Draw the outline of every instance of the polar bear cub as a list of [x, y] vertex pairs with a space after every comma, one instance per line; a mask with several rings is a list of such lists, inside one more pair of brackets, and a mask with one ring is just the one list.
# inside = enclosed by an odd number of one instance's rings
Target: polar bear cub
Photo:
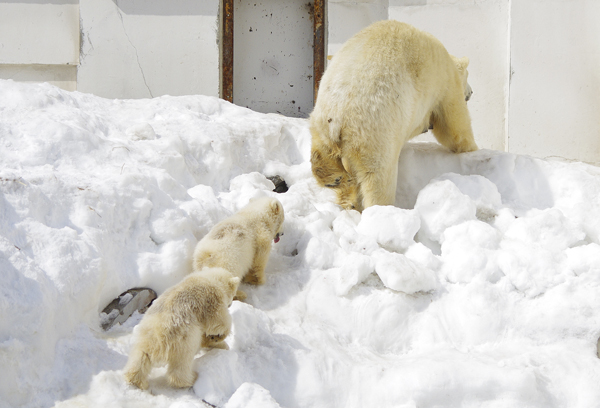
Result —
[[[271, 250], [271, 239], [278, 243], [282, 230], [282, 226], [284, 219], [284, 212], [282, 204], [276, 198], [262, 197], [250, 201], [250, 203], [228, 218], [218, 223], [196, 246], [193, 257], [193, 271], [200, 271], [206, 267], [222, 267], [244, 282], [252, 284], [263, 284], [265, 280], [264, 270]], [[239, 289], [235, 299], [244, 300], [247, 295]]]
[[221, 268], [208, 268], [199, 273], [192, 273], [178, 284], [165, 291], [151, 306], [136, 329], [135, 342], [124, 370], [126, 381], [142, 389], [148, 389], [148, 377], [153, 365], [168, 363], [167, 377], [171, 386], [181, 388], [192, 387], [198, 375], [192, 368], [194, 357], [201, 347], [229, 348], [224, 341], [231, 329], [231, 317], [228, 310], [239, 285], [240, 278], [234, 277], [227, 271]]
[[313, 173], [319, 185], [336, 189], [338, 201], [344, 208], [361, 210], [372, 205], [389, 205], [395, 203], [398, 163], [401, 150], [405, 142], [432, 127], [433, 134], [440, 143], [456, 153], [477, 150], [472, 131], [470, 118], [466, 103], [472, 92], [467, 80], [468, 57], [456, 58], [450, 55], [440, 41], [430, 34], [398, 21], [388, 20], [374, 23], [350, 38], [334, 56], [320, 82], [316, 104], [309, 121], [312, 138], [311, 162]]

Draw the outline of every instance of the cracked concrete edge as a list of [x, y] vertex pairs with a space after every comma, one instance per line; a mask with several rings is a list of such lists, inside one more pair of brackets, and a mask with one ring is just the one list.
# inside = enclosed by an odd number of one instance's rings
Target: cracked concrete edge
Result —
[[139, 56], [137, 48], [133, 43], [127, 31], [125, 23], [123, 17], [123, 15], [118, 5], [118, 1], [115, 1], [116, 10], [122, 25], [123, 31], [129, 43], [133, 49], [135, 53], [137, 63], [145, 86], [148, 91], [151, 98], [154, 97], [150, 88], [147, 82], [146, 77], [144, 71], [140, 62]]

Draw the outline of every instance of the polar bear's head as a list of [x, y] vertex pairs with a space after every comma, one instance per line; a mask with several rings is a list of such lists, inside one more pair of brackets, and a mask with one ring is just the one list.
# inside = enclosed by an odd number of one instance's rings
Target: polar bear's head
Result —
[[352, 209], [363, 211], [359, 204], [362, 200], [359, 196], [358, 186], [346, 167], [343, 162], [339, 149], [332, 149], [321, 143], [317, 143], [313, 142], [311, 157], [311, 168], [314, 176], [320, 186], [325, 187], [333, 188], [338, 196], [338, 203], [344, 208], [349, 210]]
[[473, 93], [472, 89], [467, 81], [468, 77], [468, 72], [467, 68], [469, 64], [469, 58], [467, 57], [458, 58], [453, 56], [451, 56], [455, 65], [458, 70], [463, 87], [465, 97], [465, 101], [469, 101]]

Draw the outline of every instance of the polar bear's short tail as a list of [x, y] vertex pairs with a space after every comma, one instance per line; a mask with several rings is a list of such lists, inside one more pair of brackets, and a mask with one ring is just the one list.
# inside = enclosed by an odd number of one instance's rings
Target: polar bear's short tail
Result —
[[310, 129], [312, 134], [318, 134], [322, 141], [328, 144], [339, 144], [341, 139], [342, 123], [341, 117], [330, 115], [324, 115], [324, 112], [314, 110], [311, 115], [310, 120]]
[[126, 381], [142, 389], [148, 389], [148, 377], [152, 368], [152, 363], [149, 354], [144, 351], [137, 348], [135, 348], [130, 355], [128, 362], [126, 366], [124, 374]]

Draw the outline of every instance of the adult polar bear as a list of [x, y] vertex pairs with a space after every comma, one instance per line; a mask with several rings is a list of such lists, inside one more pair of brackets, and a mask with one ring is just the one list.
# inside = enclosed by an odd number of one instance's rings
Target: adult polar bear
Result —
[[349, 39], [335, 55], [322, 78], [315, 107], [310, 117], [310, 129], [312, 136], [311, 162], [313, 174], [320, 185], [336, 188], [339, 204], [348, 209], [362, 210], [373, 205], [389, 205], [395, 202], [398, 161], [404, 143], [433, 125], [433, 133], [440, 143], [456, 153], [478, 150], [472, 134], [470, 118], [466, 103], [472, 93], [467, 81], [468, 57], [459, 59], [451, 56], [436, 38], [407, 24], [392, 20], [375, 22]]

